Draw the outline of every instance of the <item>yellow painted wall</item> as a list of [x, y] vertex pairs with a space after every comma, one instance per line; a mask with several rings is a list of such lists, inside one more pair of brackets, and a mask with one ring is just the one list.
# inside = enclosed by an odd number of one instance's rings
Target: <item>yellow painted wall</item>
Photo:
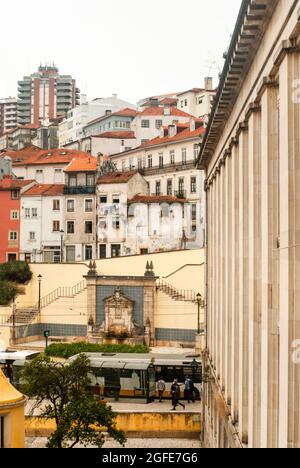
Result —
[[4, 424], [4, 440], [5, 448], [25, 448], [25, 426], [24, 405], [9, 409], [1, 408], [1, 402], [0, 404], [0, 416], [5, 416], [6, 418]]
[[[147, 261], [153, 262], [155, 274], [163, 279], [176, 288], [185, 290], [193, 290], [197, 293], [204, 294], [204, 250], [195, 250], [193, 251], [180, 251], [141, 256], [127, 257], [101, 260], [97, 262], [97, 269], [99, 274], [116, 276], [120, 275], [137, 276], [144, 276]], [[25, 289], [25, 295], [19, 296], [16, 301], [18, 309], [34, 307], [38, 301], [38, 275], [43, 275], [41, 294], [42, 298], [60, 287], [72, 287], [81, 282], [88, 271], [87, 264], [80, 263], [76, 264], [32, 264], [33, 279]], [[167, 328], [191, 330], [197, 328], [197, 305], [192, 303], [175, 301], [160, 291], [157, 295], [155, 315], [155, 328]], [[41, 317], [36, 320], [44, 323], [86, 325], [88, 320], [87, 313], [87, 292], [84, 291], [73, 298], [61, 298], [42, 310]], [[0, 315], [10, 315], [12, 311], [11, 307], [7, 308], [0, 308]], [[8, 345], [8, 329], [0, 329], [0, 338], [5, 335], [6, 345]], [[201, 315], [200, 322], [205, 318]]]
[[[128, 413], [123, 412], [117, 414], [117, 428], [124, 431], [126, 434], [130, 435], [130, 433], [138, 433], [142, 436], [146, 433], [156, 433], [158, 437], [163, 435], [165, 433], [184, 433], [187, 437], [191, 434], [200, 433], [200, 414], [186, 413]], [[50, 421], [42, 420], [39, 418], [32, 418], [28, 417], [26, 420], [26, 437], [32, 437], [49, 436], [55, 429], [55, 421]]]

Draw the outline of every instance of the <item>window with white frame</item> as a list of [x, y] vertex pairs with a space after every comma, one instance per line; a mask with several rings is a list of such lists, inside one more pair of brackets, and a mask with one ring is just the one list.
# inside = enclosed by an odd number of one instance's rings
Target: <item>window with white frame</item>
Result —
[[93, 199], [86, 199], [85, 202], [85, 212], [92, 212], [93, 210]]
[[182, 148], [182, 164], [186, 164], [187, 160], [187, 150], [186, 148]]
[[37, 208], [32, 208], [32, 218], [37, 218], [38, 216], [38, 212]]
[[53, 211], [60, 211], [60, 200], [53, 200]]
[[153, 166], [153, 160], [152, 155], [148, 155], [148, 167], [150, 170]]
[[164, 166], [164, 155], [163, 153], [159, 153], [159, 167], [161, 170]]
[[9, 240], [12, 241], [17, 241], [18, 239], [18, 232], [16, 231], [10, 231], [9, 234]]
[[30, 208], [25, 208], [25, 218], [30, 218]]
[[75, 212], [75, 200], [67, 200], [67, 212]]
[[163, 121], [161, 120], [156, 120], [155, 125], [156, 129], [160, 129], [162, 127], [163, 123]]
[[197, 178], [194, 176], [192, 176], [191, 179], [191, 193], [197, 193]]
[[170, 153], [170, 164], [173, 165], [175, 164], [175, 150], [171, 150]]
[[34, 232], [30, 232], [29, 235], [29, 240], [31, 241], [35, 241], [36, 239], [36, 233]]
[[12, 211], [11, 212], [11, 220], [18, 220], [19, 218], [19, 211], [14, 210]]

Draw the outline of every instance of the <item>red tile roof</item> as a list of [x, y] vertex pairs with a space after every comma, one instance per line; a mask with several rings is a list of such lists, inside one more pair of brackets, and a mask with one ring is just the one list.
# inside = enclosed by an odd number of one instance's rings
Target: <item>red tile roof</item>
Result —
[[176, 105], [178, 103], [178, 99], [176, 98], [165, 98], [159, 102], [161, 103], [159, 104], [164, 105]]
[[137, 171], [127, 171], [129, 172], [117, 173], [109, 173], [103, 176], [98, 179], [98, 184], [117, 184], [126, 183], [134, 176], [139, 172]]
[[64, 193], [64, 185], [62, 184], [37, 184], [25, 191], [22, 195], [23, 196], [37, 196], [41, 195], [46, 196], [62, 196]]
[[119, 139], [136, 139], [135, 133], [132, 131], [119, 131], [121, 132], [115, 131], [117, 132], [107, 132], [97, 135], [93, 135], [94, 138], [100, 138]]
[[92, 156], [87, 157], [76, 158], [71, 161], [71, 162], [67, 167], [65, 170], [66, 173], [77, 172], [96, 172], [97, 170], [97, 158]]
[[127, 202], [130, 204], [139, 203], [151, 204], [164, 203], [187, 203], [187, 200], [185, 199], [178, 198], [174, 196], [159, 196], [141, 195], [137, 195]]
[[[149, 107], [138, 113], [139, 116], [149, 116], [153, 115], [156, 116], [161, 116], [165, 115], [164, 111], [164, 107], [158, 107]], [[175, 107], [170, 107], [170, 116], [175, 116], [182, 117], [193, 118], [193, 116]]]
[[190, 126], [188, 124], [188, 127], [184, 129], [172, 137], [167, 136], [163, 137], [157, 137], [144, 143], [141, 148], [156, 146], [158, 146], [165, 143], [170, 143], [183, 140], [186, 140], [199, 137], [205, 134], [205, 128], [202, 126], [193, 131], [190, 130]]
[[2, 180], [0, 180], [0, 190], [4, 191], [9, 190], [20, 190], [24, 187], [33, 183], [34, 181], [35, 180], [30, 180], [12, 179], [6, 178]]
[[0, 155], [3, 157], [8, 156], [12, 158], [13, 162], [13, 166], [17, 167], [22, 166], [41, 165], [56, 164], [54, 165], [66, 164], [70, 163], [73, 159], [78, 158], [85, 158], [89, 156], [88, 153], [71, 149], [63, 149], [43, 150], [39, 148], [33, 146], [24, 149], [20, 151], [7, 151]]

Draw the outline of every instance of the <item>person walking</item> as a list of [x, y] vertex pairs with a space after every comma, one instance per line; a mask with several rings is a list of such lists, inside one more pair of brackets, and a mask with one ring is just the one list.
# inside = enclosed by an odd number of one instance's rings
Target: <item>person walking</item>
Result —
[[166, 389], [166, 384], [163, 378], [161, 377], [157, 384], [157, 388], [159, 396], [159, 402], [161, 403], [163, 399], [163, 396]]
[[180, 400], [180, 386], [177, 379], [175, 379], [171, 387], [172, 401], [173, 407], [172, 411], [176, 411], [176, 409], [178, 405], [185, 409], [185, 405], [181, 403], [180, 404], [179, 398]]
[[187, 400], [190, 405], [191, 400], [194, 404], [195, 403], [194, 390], [194, 384], [191, 378], [187, 376], [186, 375], [185, 384], [185, 397]]

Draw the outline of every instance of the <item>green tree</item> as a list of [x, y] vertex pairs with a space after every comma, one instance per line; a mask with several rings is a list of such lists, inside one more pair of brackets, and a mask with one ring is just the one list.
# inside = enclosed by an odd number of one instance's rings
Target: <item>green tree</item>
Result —
[[23, 292], [20, 288], [13, 284], [9, 282], [5, 281], [0, 281], [0, 306], [6, 306], [10, 304], [14, 297]]
[[116, 416], [106, 404], [100, 403], [96, 400], [90, 390], [91, 382], [89, 376], [91, 372], [90, 363], [86, 357], [82, 355], [69, 364], [53, 363], [47, 356], [40, 356], [25, 365], [21, 375], [23, 393], [34, 401], [32, 411], [39, 410], [40, 417], [49, 420], [56, 420], [56, 429], [48, 440], [47, 448], [72, 448], [79, 444], [85, 447], [91, 445], [101, 448], [104, 442], [103, 430], [122, 445], [126, 442], [124, 433], [116, 429]]
[[18, 261], [14, 262], [10, 262], [0, 265], [0, 281], [7, 281], [19, 284], [25, 284], [30, 281], [32, 277], [32, 273], [29, 265], [25, 262]]

